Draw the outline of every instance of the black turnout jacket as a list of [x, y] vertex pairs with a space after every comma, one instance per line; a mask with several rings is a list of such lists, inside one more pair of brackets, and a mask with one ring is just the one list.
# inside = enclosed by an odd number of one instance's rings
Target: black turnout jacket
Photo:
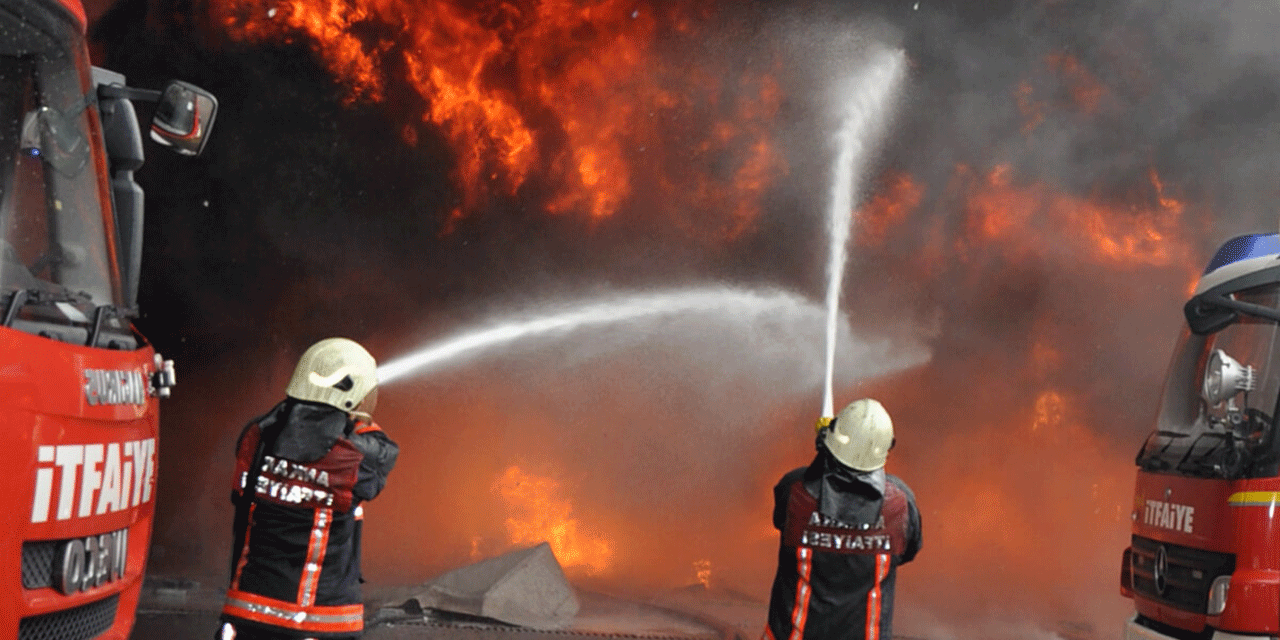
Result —
[[912, 491], [902, 480], [883, 471], [860, 472], [843, 465], [819, 443], [819, 453], [808, 467], [802, 467], [785, 474], [774, 489], [775, 505], [772, 522], [781, 533], [778, 567], [772, 587], [768, 621], [762, 640], [891, 640], [893, 603], [897, 567], [914, 559], [922, 544], [921, 521]]
[[222, 612], [223, 619], [240, 627], [299, 637], [357, 637], [363, 630], [363, 609], [360, 585], [360, 545], [363, 511], [361, 503], [379, 495], [398, 456], [398, 446], [374, 423], [350, 418], [347, 413], [324, 404], [287, 399], [245, 427], [238, 442], [232, 501], [236, 508], [230, 585]]

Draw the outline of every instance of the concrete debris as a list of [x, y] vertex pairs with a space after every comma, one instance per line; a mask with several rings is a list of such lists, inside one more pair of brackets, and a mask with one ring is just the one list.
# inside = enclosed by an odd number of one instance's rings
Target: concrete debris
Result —
[[424, 589], [409, 600], [422, 608], [478, 616], [533, 629], [548, 630], [564, 629], [573, 621], [581, 606], [574, 590], [569, 584], [548, 543], [544, 542], [534, 547], [517, 550], [451, 571], [424, 585]]

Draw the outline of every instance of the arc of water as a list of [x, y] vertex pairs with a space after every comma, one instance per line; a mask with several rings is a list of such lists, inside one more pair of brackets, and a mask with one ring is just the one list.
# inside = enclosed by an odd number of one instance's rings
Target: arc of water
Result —
[[793, 293], [777, 290], [744, 290], [719, 287], [702, 287], [614, 297], [566, 307], [562, 311], [509, 321], [434, 342], [407, 355], [381, 365], [377, 370], [380, 383], [386, 384], [412, 373], [439, 367], [465, 356], [472, 355], [526, 338], [549, 335], [586, 327], [607, 325], [649, 317], [694, 313], [732, 313], [741, 316], [795, 308], [807, 304], [805, 299]]
[[879, 52], [850, 83], [851, 89], [839, 130], [835, 137], [838, 149], [834, 164], [828, 224], [830, 239], [827, 272], [826, 374], [822, 410], [822, 416], [834, 417], [833, 392], [838, 312], [845, 268], [848, 257], [848, 243], [852, 231], [854, 198], [869, 151], [876, 146], [888, 123], [889, 109], [904, 76], [905, 56], [901, 50]]

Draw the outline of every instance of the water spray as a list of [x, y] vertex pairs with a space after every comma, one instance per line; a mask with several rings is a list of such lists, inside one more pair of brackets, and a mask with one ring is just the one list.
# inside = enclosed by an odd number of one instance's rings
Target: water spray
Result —
[[577, 330], [645, 319], [654, 319], [692, 314], [729, 314], [732, 318], [759, 317], [769, 313], [793, 311], [811, 306], [810, 302], [793, 293], [776, 290], [743, 290], [720, 287], [705, 287], [605, 297], [601, 299], [560, 306], [560, 310], [509, 320], [494, 321], [490, 326], [433, 342], [407, 355], [388, 362], [378, 368], [378, 379], [383, 385], [413, 373], [427, 373], [466, 358], [478, 356], [488, 350], [526, 339], [564, 335]]
[[889, 123], [890, 107], [904, 76], [906, 55], [900, 50], [878, 52], [848, 83], [842, 107], [840, 130], [834, 136], [838, 151], [834, 162], [828, 225], [830, 233], [830, 251], [828, 257], [826, 303], [827, 310], [825, 387], [821, 415], [826, 419], [834, 416], [833, 387], [839, 303], [851, 232], [855, 194], [860, 186], [861, 174], [869, 153], [877, 146]]

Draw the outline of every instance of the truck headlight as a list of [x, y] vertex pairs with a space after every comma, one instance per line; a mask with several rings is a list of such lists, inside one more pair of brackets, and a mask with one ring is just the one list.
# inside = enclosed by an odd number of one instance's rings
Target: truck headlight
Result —
[[1211, 616], [1216, 616], [1222, 614], [1226, 606], [1231, 577], [1230, 575], [1224, 575], [1216, 578], [1211, 585], [1208, 597], [1207, 614]]

